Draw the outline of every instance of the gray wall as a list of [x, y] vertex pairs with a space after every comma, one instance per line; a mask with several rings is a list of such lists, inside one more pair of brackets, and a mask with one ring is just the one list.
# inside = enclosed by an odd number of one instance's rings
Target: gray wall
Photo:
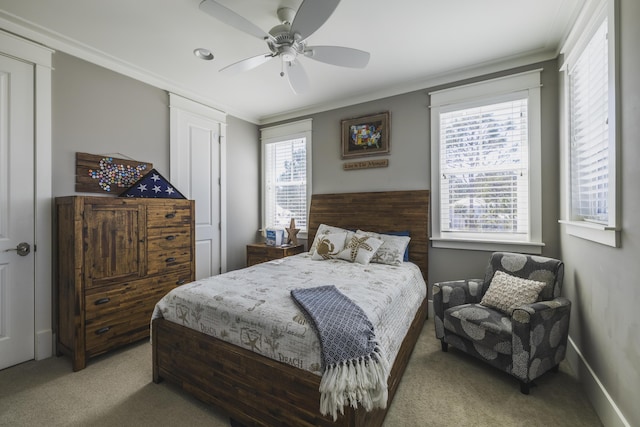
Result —
[[[620, 93], [619, 97], [620, 147], [619, 170], [622, 183], [619, 195], [622, 219], [621, 248], [613, 248], [561, 233], [561, 256], [566, 265], [564, 293], [573, 303], [570, 336], [582, 353], [587, 362], [631, 425], [640, 427], [640, 406], [638, 402], [640, 395], [640, 321], [638, 316], [640, 300], [640, 214], [640, 192], [637, 187], [640, 180], [640, 145], [637, 140], [640, 133], [640, 52], [637, 45], [640, 40], [640, 3], [636, 0], [620, 0], [619, 44], [620, 54]], [[580, 374], [588, 378], [585, 366], [580, 366]]]
[[227, 242], [228, 270], [232, 270], [246, 267], [246, 244], [258, 241], [258, 230], [260, 222], [260, 154], [259, 133], [258, 126], [228, 115], [227, 120], [227, 172], [226, 177], [227, 201]]
[[75, 152], [83, 152], [100, 155], [109, 154], [118, 157], [153, 163], [154, 167], [164, 176], [169, 177], [169, 113], [167, 92], [142, 83], [114, 72], [57, 51], [53, 57], [54, 70], [52, 74], [52, 104], [53, 196], [63, 196], [75, 194]]

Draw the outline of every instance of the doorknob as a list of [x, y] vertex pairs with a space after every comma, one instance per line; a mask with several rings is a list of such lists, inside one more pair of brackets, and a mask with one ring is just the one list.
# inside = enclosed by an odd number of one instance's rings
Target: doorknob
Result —
[[30, 245], [26, 242], [22, 242], [18, 244], [16, 248], [10, 249], [5, 250], [5, 252], [13, 251], [17, 251], [17, 254], [21, 256], [25, 256], [29, 254], [30, 252]]

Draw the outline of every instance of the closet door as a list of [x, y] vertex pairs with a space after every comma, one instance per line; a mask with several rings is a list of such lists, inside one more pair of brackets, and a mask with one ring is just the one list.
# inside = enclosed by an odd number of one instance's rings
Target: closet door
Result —
[[170, 117], [171, 135], [170, 162], [171, 166], [170, 180], [186, 197], [195, 201], [195, 241], [196, 279], [217, 275], [226, 270], [226, 247], [224, 189], [224, 152], [225, 116], [218, 111], [178, 96], [170, 94]]
[[35, 233], [34, 178], [34, 76], [33, 65], [0, 55], [0, 369], [8, 367], [34, 358], [35, 255], [34, 250]]

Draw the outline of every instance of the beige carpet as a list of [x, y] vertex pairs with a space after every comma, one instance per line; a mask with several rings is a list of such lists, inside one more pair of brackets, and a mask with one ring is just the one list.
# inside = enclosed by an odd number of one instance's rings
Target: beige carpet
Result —
[[[151, 345], [145, 341], [91, 360], [86, 369], [73, 374], [69, 358], [64, 357], [26, 363], [0, 372], [0, 426], [229, 426], [227, 417], [216, 409], [200, 402], [168, 383], [154, 384], [151, 380]], [[529, 396], [522, 395], [514, 378], [453, 349], [446, 353], [441, 352], [439, 341], [434, 338], [433, 321], [428, 319], [385, 421], [384, 427], [471, 426], [602, 426], [601, 422], [566, 364], [561, 364], [560, 373], [549, 373], [538, 379]]]

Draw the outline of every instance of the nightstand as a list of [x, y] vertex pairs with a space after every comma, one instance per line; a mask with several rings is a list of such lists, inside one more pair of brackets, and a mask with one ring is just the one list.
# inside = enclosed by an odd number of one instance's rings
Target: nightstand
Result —
[[294, 246], [268, 246], [263, 243], [258, 243], [256, 244], [248, 244], [246, 249], [247, 253], [247, 266], [251, 266], [260, 263], [289, 256], [298, 254], [304, 252], [304, 246], [301, 244]]

